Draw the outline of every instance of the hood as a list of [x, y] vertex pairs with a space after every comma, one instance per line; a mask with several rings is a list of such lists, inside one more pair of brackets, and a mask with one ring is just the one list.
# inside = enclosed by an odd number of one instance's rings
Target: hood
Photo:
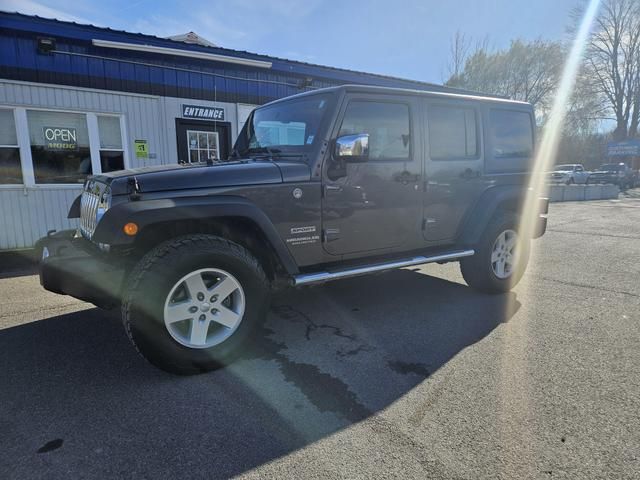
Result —
[[266, 184], [275, 184], [290, 181], [308, 181], [310, 177], [310, 170], [307, 164], [299, 162], [278, 162], [255, 160], [237, 160], [239, 161], [217, 163], [212, 165], [196, 164], [181, 165], [177, 164], [137, 168], [98, 175], [93, 178], [110, 185], [113, 194], [118, 195], [130, 193], [129, 180], [135, 178], [141, 193], [175, 190], [181, 190]]

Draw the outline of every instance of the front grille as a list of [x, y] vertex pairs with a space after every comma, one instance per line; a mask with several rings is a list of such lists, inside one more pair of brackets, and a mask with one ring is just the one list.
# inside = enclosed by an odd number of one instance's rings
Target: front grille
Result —
[[91, 180], [90, 180], [82, 194], [80, 206], [80, 222], [79, 222], [81, 234], [88, 239], [92, 238], [97, 226], [98, 218], [98, 212], [100, 207], [104, 208], [104, 203], [102, 198], [107, 185]]

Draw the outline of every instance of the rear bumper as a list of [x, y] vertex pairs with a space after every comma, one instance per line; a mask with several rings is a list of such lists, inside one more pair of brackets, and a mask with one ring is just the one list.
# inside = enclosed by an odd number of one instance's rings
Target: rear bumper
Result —
[[534, 228], [533, 237], [535, 239], [539, 238], [546, 233], [547, 223], [548, 219], [547, 218], [549, 206], [549, 198], [544, 197], [539, 199], [539, 214]]
[[75, 238], [75, 230], [68, 230], [53, 234], [40, 240], [37, 245], [37, 250], [41, 256], [39, 272], [41, 285], [47, 290], [55, 293], [69, 295], [82, 300], [90, 302], [102, 308], [112, 308], [119, 303], [122, 283], [124, 278], [126, 269], [120, 262], [105, 258], [97, 252], [92, 253], [87, 241], [81, 238]]
[[546, 216], [544, 217], [540, 217], [537, 222], [533, 237], [535, 239], [542, 237], [546, 232], [547, 224], [547, 218]]

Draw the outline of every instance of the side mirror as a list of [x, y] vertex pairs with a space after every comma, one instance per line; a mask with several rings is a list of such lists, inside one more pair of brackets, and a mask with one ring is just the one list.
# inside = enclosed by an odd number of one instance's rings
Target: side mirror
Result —
[[336, 139], [334, 158], [337, 160], [345, 162], [366, 162], [369, 157], [369, 134], [355, 134], [342, 136]]

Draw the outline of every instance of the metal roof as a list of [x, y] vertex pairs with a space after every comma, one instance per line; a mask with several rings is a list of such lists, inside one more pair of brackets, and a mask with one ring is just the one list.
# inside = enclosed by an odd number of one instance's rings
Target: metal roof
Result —
[[[97, 26], [0, 11], [0, 66], [3, 78], [43, 83], [52, 83], [83, 87], [187, 98], [259, 104], [312, 89], [348, 84], [373, 85], [387, 87], [460, 93], [473, 93], [430, 83], [315, 64], [215, 46], [206, 46], [139, 33], [133, 33]], [[37, 37], [53, 37], [57, 45], [50, 55], [38, 54]]]
[[424, 87], [439, 89], [455, 90], [437, 84], [391, 76], [316, 64], [239, 50], [214, 46], [208, 47], [142, 33], [136, 33], [88, 24], [46, 18], [35, 15], [28, 15], [17, 12], [0, 11], [0, 26], [44, 35], [58, 36], [80, 40], [90, 41], [95, 38], [118, 41], [128, 41], [136, 43], [229, 55], [260, 60], [272, 61], [275, 69], [286, 69], [287, 64], [295, 68], [296, 73], [311, 73], [305, 67], [340, 73], [354, 74], [374, 78], [389, 80]]

